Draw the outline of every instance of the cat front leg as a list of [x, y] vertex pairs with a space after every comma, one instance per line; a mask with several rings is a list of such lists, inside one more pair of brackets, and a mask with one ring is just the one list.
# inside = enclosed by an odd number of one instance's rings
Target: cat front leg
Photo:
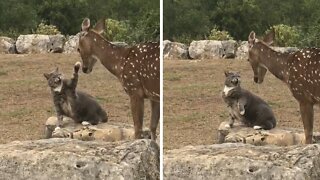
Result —
[[239, 99], [237, 104], [240, 115], [242, 115], [242, 117], [245, 113], [245, 106], [244, 108], [245, 104], [245, 100], [243, 99]]
[[235, 120], [235, 117], [233, 113], [233, 111], [230, 107], [229, 112], [229, 119], [228, 124], [225, 125], [226, 128], [232, 128]]
[[[57, 128], [56, 126], [55, 131], [56, 129], [60, 129], [62, 127], [63, 121], [63, 113], [61, 112], [63, 112], [60, 106], [56, 106], [55, 109], [56, 109], [57, 119]], [[59, 103], [54, 103], [57, 104]]]

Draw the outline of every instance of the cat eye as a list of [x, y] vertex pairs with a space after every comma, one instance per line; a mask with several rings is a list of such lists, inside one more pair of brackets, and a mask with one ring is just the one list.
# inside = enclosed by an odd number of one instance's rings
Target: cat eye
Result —
[[55, 81], [56, 83], [61, 81], [60, 77], [59, 77], [55, 79]]

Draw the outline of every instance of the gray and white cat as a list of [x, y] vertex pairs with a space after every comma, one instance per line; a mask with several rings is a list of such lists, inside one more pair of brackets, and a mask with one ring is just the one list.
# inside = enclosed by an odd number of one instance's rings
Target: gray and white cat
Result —
[[72, 118], [76, 122], [85, 125], [91, 124], [94, 125], [98, 124], [100, 122], [107, 122], [108, 118], [107, 114], [96, 101], [92, 96], [83, 92], [75, 90], [77, 86], [78, 80], [78, 72], [82, 63], [78, 62], [74, 65], [74, 70], [73, 75], [71, 79], [65, 79], [62, 73], [59, 72], [58, 68], [50, 73], [44, 73], [44, 77], [47, 79], [49, 87], [50, 87], [57, 116], [58, 120], [58, 124], [57, 128], [61, 127], [62, 123], [63, 115]]
[[234, 123], [235, 119], [239, 120], [246, 125], [255, 129], [263, 129], [268, 130], [274, 128], [276, 125], [276, 120], [274, 116], [273, 112], [269, 105], [263, 100], [259, 97], [244, 89], [240, 85], [240, 77], [239, 73], [225, 72], [226, 79], [224, 89], [222, 93], [222, 97], [225, 102], [229, 108], [230, 118], [229, 122], [228, 127], [232, 127]]

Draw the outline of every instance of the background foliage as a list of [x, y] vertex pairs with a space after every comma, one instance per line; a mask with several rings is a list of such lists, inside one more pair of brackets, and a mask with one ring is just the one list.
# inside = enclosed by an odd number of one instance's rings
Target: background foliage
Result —
[[133, 42], [150, 41], [159, 40], [160, 34], [160, 4], [159, 0], [0, 0], [0, 36], [9, 36], [15, 38], [20, 34], [35, 33], [35, 32], [48, 33], [52, 33], [54, 25], [56, 30], [66, 35], [73, 35], [79, 32], [82, 21], [85, 17], [89, 17], [93, 25], [96, 21], [103, 17], [107, 18], [110, 26], [111, 30], [106, 30], [108, 34], [106, 35], [111, 39], [119, 41]]
[[304, 46], [320, 46], [320, 0], [229, 0], [164, 0], [164, 39], [189, 43], [191, 40], [204, 39], [210, 39], [212, 33], [212, 29], [216, 28], [216, 30], [228, 32], [230, 36], [237, 40], [247, 40], [249, 33], [253, 30], [259, 35], [263, 35], [270, 27], [275, 26], [278, 31], [277, 36], [281, 38], [277, 43], [280, 45], [286, 45], [303, 47]]

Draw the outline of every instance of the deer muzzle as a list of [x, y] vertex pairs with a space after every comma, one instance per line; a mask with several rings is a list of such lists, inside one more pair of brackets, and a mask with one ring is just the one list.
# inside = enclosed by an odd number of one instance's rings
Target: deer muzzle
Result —
[[91, 69], [90, 71], [88, 67], [82, 67], [82, 71], [85, 73], [87, 73], [87, 74], [91, 72]]

